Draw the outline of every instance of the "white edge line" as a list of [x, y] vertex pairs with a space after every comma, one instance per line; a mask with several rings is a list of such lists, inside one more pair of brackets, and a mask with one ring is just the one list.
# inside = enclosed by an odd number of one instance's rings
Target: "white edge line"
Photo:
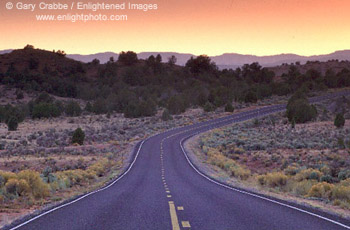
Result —
[[141, 149], [145, 141], [149, 139], [150, 137], [142, 141], [139, 147], [136, 155], [133, 161], [126, 171], [119, 177], [116, 179], [111, 183], [109, 185], [97, 190], [84, 195], [72, 201], [56, 207], [40, 214], [8, 230], [14, 230], [19, 228], [41, 217], [55, 211], [64, 207], [72, 204], [89, 196], [96, 193], [100, 192], [109, 188], [112, 186], [121, 179], [130, 171], [137, 159]]
[[[161, 134], [163, 133], [159, 133], [149, 137], [142, 141], [139, 147], [136, 155], [133, 161], [127, 170], [119, 177], [107, 186], [89, 193], [84, 195], [69, 202], [44, 212], [20, 224], [16, 226], [9, 229], [10, 230], [15, 230], [39, 218], [48, 214], [64, 207], [72, 204], [89, 196], [104, 190], [107, 189], [112, 186], [121, 179], [130, 171], [137, 159], [144, 142], [151, 138]], [[213, 123], [205, 124], [201, 126], [193, 128], [197, 129], [215, 124], [230, 120], [230, 119], [234, 119], [234, 115], [231, 115], [226, 118], [225, 118], [220, 121]], [[182, 127], [178, 127], [170, 129], [164, 132], [166, 132], [173, 131], [177, 129], [180, 129], [186, 127], [186, 126]], [[182, 131], [178, 133], [175, 134], [180, 134], [187, 131], [191, 131], [192, 129], [188, 130]], [[247, 111], [248, 115], [249, 114], [256, 111], [252, 110], [254, 111]]]
[[[97, 190], [84, 195], [72, 201], [56, 207], [40, 214], [16, 226], [9, 229], [10, 230], [15, 230], [39, 218], [48, 214], [64, 207], [70, 205], [91, 195], [97, 193], [106, 189], [113, 185], [121, 179], [130, 171], [137, 159], [144, 142], [151, 138], [161, 134], [160, 132], [143, 140], [140, 145], [136, 155], [133, 161], [127, 170], [119, 177], [107, 186]], [[214, 183], [232, 190], [243, 193], [260, 198], [266, 200], [294, 209], [310, 214], [339, 225], [348, 229], [350, 229], [350, 227], [340, 223], [313, 213], [308, 212], [304, 210], [278, 202], [273, 200], [240, 190], [232, 188], [223, 184], [217, 182], [211, 179], [196, 169], [191, 162], [186, 154], [182, 145], [182, 141], [187, 138], [195, 135], [191, 135], [184, 138], [180, 141], [180, 145], [183, 152], [188, 162], [196, 172], [205, 178]], [[187, 131], [204, 127], [217, 124], [222, 122], [226, 122], [226, 121], [238, 119], [240, 117], [236, 117], [237, 114], [233, 114], [219, 121], [212, 123], [193, 128]], [[252, 111], [255, 115], [257, 113], [256, 108], [255, 110], [242, 112], [247, 113], [243, 116], [249, 115]], [[164, 132], [163, 133], [167, 132], [172, 131], [186, 127], [186, 126], [182, 127], [178, 127], [170, 129]], [[274, 105], [264, 107], [267, 108]], [[276, 112], [280, 112], [278, 108]], [[266, 115], [270, 113], [266, 112]], [[208, 122], [207, 120], [203, 123]], [[261, 109], [257, 109], [259, 111]], [[179, 134], [183, 132], [177, 133]]]
[[191, 135], [183, 138], [180, 142], [180, 146], [186, 158], [186, 159], [190, 165], [197, 173], [211, 182], [222, 187], [232, 190], [237, 192], [255, 197], [264, 200], [292, 209], [308, 214], [312, 216], [317, 217], [324, 220], [348, 229], [350, 229], [350, 226], [341, 223], [336, 221], [322, 216], [302, 209], [286, 204], [255, 194], [249, 192], [234, 188], [218, 182], [212, 179], [201, 172], [195, 167], [189, 158], [183, 146], [183, 144], [184, 140], [192, 136], [195, 136], [196, 134], [195, 135]]

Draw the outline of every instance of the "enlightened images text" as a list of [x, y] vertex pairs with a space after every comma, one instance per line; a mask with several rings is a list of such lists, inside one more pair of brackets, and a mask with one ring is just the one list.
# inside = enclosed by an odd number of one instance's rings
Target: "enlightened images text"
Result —
[[73, 2], [70, 4], [57, 2], [51, 3], [41, 2], [38, 4], [34, 4], [19, 2], [15, 5], [17, 10], [26, 10], [33, 11], [37, 9], [40, 10], [89, 10], [93, 11], [104, 10], [140, 10], [145, 11], [154, 10], [158, 10], [158, 4], [154, 4], [150, 3], [149, 4], [139, 3], [129, 3], [131, 2], [125, 3], [125, 2], [118, 4], [112, 4], [100, 2], [94, 3], [90, 2], [86, 3], [82, 2]]

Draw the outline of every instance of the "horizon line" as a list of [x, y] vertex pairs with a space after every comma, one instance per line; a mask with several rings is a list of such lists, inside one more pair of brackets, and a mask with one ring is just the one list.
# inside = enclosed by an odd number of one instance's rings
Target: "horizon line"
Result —
[[[204, 53], [200, 54], [196, 54], [188, 52], [167, 51], [141, 51], [139, 52], [131, 50], [123, 50], [118, 52], [110, 51], [101, 51], [93, 53], [65, 53], [68, 55], [80, 55], [84, 56], [100, 54], [107, 53], [111, 53], [118, 54], [122, 52], [126, 52], [130, 51], [134, 52], [138, 54], [145, 53], [172, 53], [185, 55], [189, 55], [196, 56], [205, 55], [209, 57], [215, 57], [222, 56], [228, 54], [235, 54], [245, 56], [266, 57], [274, 56], [287, 55], [294, 55], [304, 57], [312, 57], [316, 56], [329, 55], [338, 52], [350, 51], [350, 48], [346, 48], [348, 49], [335, 50], [331, 52], [327, 53], [316, 54], [306, 55], [299, 54], [297, 53], [285, 52], [274, 54], [258, 55], [254, 54], [250, 54], [233, 52], [225, 52], [220, 54], [214, 55], [209, 55]], [[4, 51], [11, 50], [11, 51], [16, 50], [20, 50], [24, 48], [24, 47], [20, 48], [9, 48], [1, 49], [0, 51]], [[49, 51], [53, 51], [51, 50], [39, 48], [34, 46], [35, 49], [39, 49]], [[61, 49], [56, 49], [59, 50]]]

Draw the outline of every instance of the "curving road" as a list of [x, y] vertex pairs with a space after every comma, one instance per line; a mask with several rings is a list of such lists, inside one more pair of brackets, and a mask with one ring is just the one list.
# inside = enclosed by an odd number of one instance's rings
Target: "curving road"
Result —
[[[60, 230], [64, 229], [77, 230], [90, 230], [117, 229], [126, 230], [133, 229], [137, 230], [146, 229], [166, 229], [231, 230], [324, 230], [350, 229], [350, 221], [328, 215], [318, 211], [280, 201], [226, 186], [210, 179], [201, 173], [192, 165], [183, 149], [182, 144], [186, 139], [198, 133], [207, 131], [214, 128], [267, 115], [285, 110], [286, 105], [274, 105], [233, 115], [172, 130], [151, 137], [138, 144], [135, 149], [135, 158], [129, 169], [120, 177], [109, 186], [43, 213], [33, 218], [25, 220], [18, 224], [7, 229], [36, 230]], [[343, 95], [349, 95], [350, 92], [343, 92], [309, 99], [314, 103]]]

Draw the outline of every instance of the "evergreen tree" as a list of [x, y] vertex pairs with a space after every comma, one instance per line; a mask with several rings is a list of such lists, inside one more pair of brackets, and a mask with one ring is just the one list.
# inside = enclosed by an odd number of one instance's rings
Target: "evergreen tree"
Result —
[[79, 103], [72, 101], [70, 102], [66, 105], [65, 112], [68, 116], [80, 116], [82, 112], [81, 108], [79, 104]]
[[85, 135], [84, 131], [80, 128], [77, 128], [74, 132], [72, 138], [72, 143], [76, 143], [80, 145], [83, 145], [85, 139]]
[[338, 128], [340, 128], [344, 126], [345, 124], [345, 119], [343, 114], [342, 113], [338, 113], [340, 114], [337, 114], [334, 121], [334, 125]]
[[8, 131], [16, 131], [18, 127], [18, 119], [15, 117], [13, 116], [9, 118], [6, 123], [7, 123], [8, 129]]
[[93, 108], [90, 102], [87, 102], [87, 103], [84, 110], [88, 112], [93, 112]]
[[204, 111], [206, 112], [210, 112], [215, 110], [215, 106], [211, 103], [209, 101], [207, 102], [206, 103], [203, 108]]
[[172, 116], [170, 114], [168, 109], [165, 109], [162, 114], [162, 120], [165, 121], [172, 120]]
[[244, 101], [247, 103], [256, 103], [258, 99], [257, 100], [257, 96], [256, 93], [251, 90], [245, 95]]
[[234, 112], [234, 108], [231, 103], [227, 103], [225, 107], [225, 112]]
[[296, 93], [289, 100], [287, 106], [287, 115], [289, 122], [301, 123], [305, 123], [309, 121], [314, 120], [317, 116], [317, 110], [315, 106], [309, 104], [309, 103], [304, 94]]

